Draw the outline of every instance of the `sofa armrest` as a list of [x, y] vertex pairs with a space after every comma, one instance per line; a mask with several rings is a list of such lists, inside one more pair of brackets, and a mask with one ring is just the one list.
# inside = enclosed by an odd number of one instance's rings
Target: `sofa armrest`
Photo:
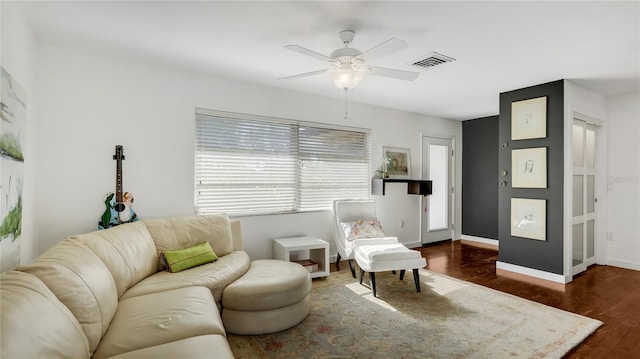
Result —
[[233, 242], [233, 247], [234, 251], [243, 250], [243, 240], [240, 220], [235, 219], [237, 220], [230, 220], [231, 229]]

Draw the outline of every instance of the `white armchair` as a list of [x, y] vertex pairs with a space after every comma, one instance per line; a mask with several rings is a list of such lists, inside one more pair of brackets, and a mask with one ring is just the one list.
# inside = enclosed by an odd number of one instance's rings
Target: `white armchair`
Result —
[[406, 269], [412, 269], [416, 290], [420, 293], [420, 285], [418, 273], [419, 268], [426, 266], [426, 260], [421, 256], [420, 252], [408, 249], [394, 237], [386, 237], [377, 219], [374, 199], [358, 199], [356, 200], [334, 200], [334, 215], [336, 231], [336, 247], [338, 251], [336, 266], [339, 271], [339, 263], [341, 259], [348, 259], [352, 275], [356, 279], [353, 259], [355, 259], [361, 271], [360, 276], [360, 283], [362, 284], [364, 272], [369, 272], [372, 291], [376, 297], [375, 272], [400, 270], [400, 277], [402, 281]]
[[335, 200], [333, 204], [334, 222], [337, 234], [336, 241], [336, 247], [338, 252], [336, 262], [337, 269], [340, 270], [339, 266], [341, 259], [348, 260], [348, 261], [353, 278], [356, 278], [355, 270], [353, 264], [353, 259], [355, 258], [354, 249], [355, 241], [350, 241], [345, 237], [345, 233], [342, 227], [342, 223], [347, 223], [365, 219], [377, 219], [376, 212], [375, 203], [373, 199], [348, 199], [344, 200]]

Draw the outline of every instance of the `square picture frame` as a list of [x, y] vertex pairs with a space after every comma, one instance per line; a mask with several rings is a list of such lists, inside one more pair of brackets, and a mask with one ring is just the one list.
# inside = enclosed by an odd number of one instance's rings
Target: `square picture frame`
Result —
[[411, 179], [411, 156], [410, 149], [406, 148], [400, 148], [383, 146], [383, 168], [388, 174], [390, 179]]
[[512, 178], [512, 188], [547, 188], [547, 147], [539, 147], [537, 148], [514, 149], [511, 153], [512, 157], [512, 164], [511, 168]]
[[541, 138], [546, 138], [547, 112], [547, 96], [540, 97], [521, 101], [512, 102], [511, 107], [511, 140], [517, 140]]
[[537, 240], [546, 241], [546, 200], [538, 199], [511, 198], [511, 236]]

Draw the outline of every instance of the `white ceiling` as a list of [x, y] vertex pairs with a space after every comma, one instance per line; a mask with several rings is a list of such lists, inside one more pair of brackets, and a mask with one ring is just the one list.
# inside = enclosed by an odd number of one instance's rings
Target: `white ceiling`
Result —
[[364, 51], [392, 37], [404, 39], [410, 47], [374, 61], [373, 65], [414, 71], [409, 63], [434, 51], [455, 58], [454, 62], [427, 69], [418, 69], [421, 77], [411, 82], [368, 75], [350, 94], [350, 100], [458, 120], [463, 120], [498, 114], [499, 93], [560, 79], [568, 79], [605, 96], [640, 91], [640, 6], [638, 1], [503, 2], [401, 1], [194, 1], [106, 1], [38, 2], [20, 1], [20, 6], [26, 19], [39, 41], [107, 56], [123, 57], [250, 82], [343, 99], [343, 92], [335, 87], [326, 74], [295, 80], [277, 80], [281, 77], [322, 69], [326, 66], [321, 61], [284, 49], [283, 45], [296, 44], [326, 55], [342, 45], [338, 37], [340, 30], [355, 30], [356, 36], [351, 46]]

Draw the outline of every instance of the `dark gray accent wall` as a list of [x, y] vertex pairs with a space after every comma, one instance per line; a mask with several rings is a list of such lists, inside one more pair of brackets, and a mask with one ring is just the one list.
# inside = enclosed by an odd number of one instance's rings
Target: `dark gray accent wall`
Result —
[[491, 239], [498, 239], [498, 193], [499, 129], [499, 116], [492, 116], [462, 122], [462, 234]]
[[[506, 148], [499, 148], [499, 171], [507, 170], [510, 174], [500, 179], [506, 181], [506, 187], [499, 186], [499, 261], [525, 267], [563, 275], [563, 208], [564, 110], [564, 80], [552, 82], [500, 94], [499, 137], [499, 144], [507, 143]], [[547, 96], [547, 138], [511, 141], [511, 102]], [[511, 151], [518, 148], [547, 147], [547, 189], [530, 188], [511, 188]], [[516, 237], [511, 236], [511, 197], [519, 198], [546, 199], [546, 241]]]

